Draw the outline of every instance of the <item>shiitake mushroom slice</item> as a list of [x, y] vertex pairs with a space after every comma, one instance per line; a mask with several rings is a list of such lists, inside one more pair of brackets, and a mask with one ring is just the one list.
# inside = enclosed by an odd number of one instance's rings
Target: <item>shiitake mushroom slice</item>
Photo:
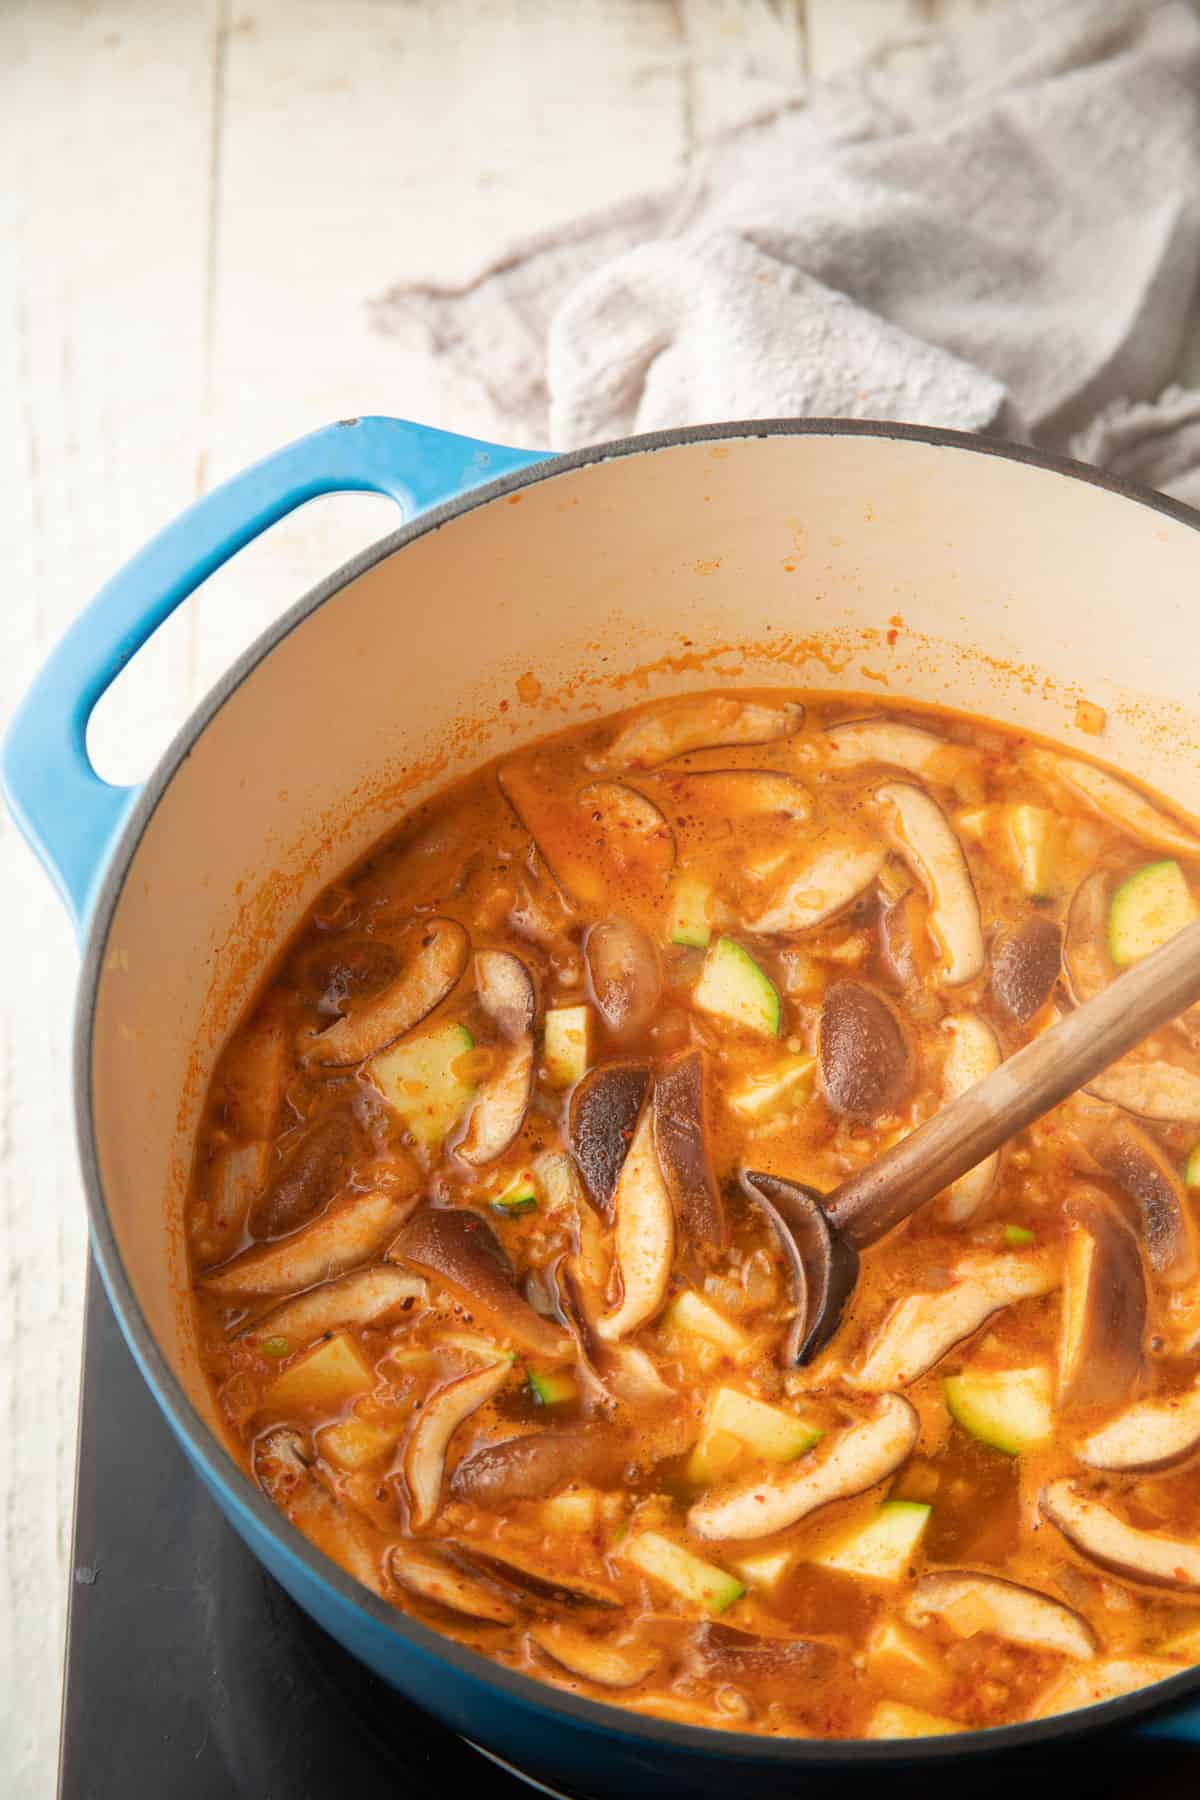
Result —
[[467, 1208], [441, 1208], [425, 1206], [409, 1219], [388, 1249], [388, 1260], [401, 1262], [451, 1290], [469, 1308], [483, 1314], [502, 1336], [525, 1350], [561, 1361], [571, 1356], [571, 1339], [560, 1326], [538, 1315], [518, 1291], [510, 1261], [487, 1221]]
[[1080, 1186], [1071, 1192], [1063, 1208], [1073, 1227], [1066, 1246], [1058, 1366], [1058, 1398], [1061, 1409], [1119, 1405], [1130, 1396], [1143, 1367], [1143, 1343], [1148, 1307], [1145, 1277], [1136, 1237], [1111, 1200], [1097, 1189]]
[[349, 1113], [333, 1110], [308, 1129], [250, 1209], [248, 1222], [251, 1235], [257, 1239], [271, 1239], [298, 1229], [323, 1210], [340, 1187], [354, 1150], [355, 1133]]
[[1062, 967], [1062, 933], [1058, 923], [1043, 915], [1033, 914], [1019, 923], [1000, 930], [993, 939], [990, 950], [991, 987], [998, 1003], [1009, 1016], [1020, 1024], [1028, 1023], [1052, 995]]
[[660, 1165], [668, 1186], [684, 1240], [702, 1242], [720, 1251], [728, 1242], [727, 1221], [712, 1166], [705, 1089], [704, 1053], [695, 1049], [682, 1052], [666, 1064], [655, 1076], [653, 1095], [654, 1142]]
[[838, 1116], [866, 1123], [896, 1108], [910, 1090], [914, 1075], [914, 1062], [907, 1033], [897, 1013], [878, 989], [857, 980], [836, 981], [825, 993], [819, 1032], [819, 1061], [822, 1089], [828, 1108]]
[[590, 1203], [605, 1220], [611, 1222], [617, 1185], [649, 1087], [650, 1067], [642, 1062], [615, 1062], [598, 1065], [577, 1084], [571, 1096], [566, 1134]]
[[616, 916], [596, 922], [587, 932], [584, 942], [585, 961], [593, 998], [607, 1030], [618, 1041], [639, 1035], [649, 1023], [658, 1005], [662, 989], [662, 976], [657, 951], [646, 933], [630, 919]]

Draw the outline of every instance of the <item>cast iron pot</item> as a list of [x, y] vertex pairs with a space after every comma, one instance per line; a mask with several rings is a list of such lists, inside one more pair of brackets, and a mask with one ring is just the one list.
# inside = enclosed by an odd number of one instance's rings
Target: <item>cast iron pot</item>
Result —
[[[1200, 812], [1200, 706], [1196, 686], [1200, 513], [1075, 465], [1009, 445], [900, 425], [814, 421], [722, 425], [653, 436], [549, 460], [382, 418], [335, 424], [275, 454], [204, 498], [149, 544], [96, 598], [50, 657], [9, 730], [3, 771], [8, 803], [72, 912], [84, 946], [74, 1053], [78, 1134], [97, 1263], [134, 1356], [197, 1473], [251, 1549], [303, 1607], [352, 1653], [455, 1730], [544, 1779], [589, 1795], [698, 1794], [741, 1780], [757, 1795], [793, 1793], [804, 1773], [918, 1759], [930, 1765], [1037, 1745], [1154, 1712], [1150, 1731], [1200, 1741], [1199, 1669], [1095, 1708], [1042, 1722], [913, 1743], [826, 1743], [703, 1730], [636, 1716], [511, 1674], [386, 1606], [323, 1557], [258, 1493], [231, 1455], [195, 1358], [181, 1218], [195, 1117], [217, 1052], [272, 955], [319, 889], [434, 785], [518, 740], [640, 697], [726, 683], [868, 690], [877, 703], [946, 702], [1094, 750]], [[92, 707], [131, 655], [211, 571], [304, 500], [341, 490], [377, 491], [396, 499], [412, 521], [334, 573], [269, 629], [204, 702], [141, 790], [104, 784], [88, 763], [83, 736]], [[1080, 697], [1106, 707], [1109, 727], [1099, 746], [1074, 724]]]

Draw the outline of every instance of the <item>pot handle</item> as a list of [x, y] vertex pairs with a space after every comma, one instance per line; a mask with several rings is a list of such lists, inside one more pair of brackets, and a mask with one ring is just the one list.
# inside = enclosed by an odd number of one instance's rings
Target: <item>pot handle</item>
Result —
[[506, 448], [398, 419], [371, 417], [344, 421], [311, 433], [260, 461], [208, 493], [159, 533], [104, 586], [47, 658], [13, 718], [3, 748], [0, 777], [10, 811], [58, 890], [81, 937], [108, 854], [141, 789], [113, 785], [99, 778], [87, 755], [86, 732], [90, 715], [103, 693], [151, 634], [205, 579], [259, 534], [309, 500], [341, 491], [377, 492], [395, 500], [409, 517], [495, 477], [543, 461], [544, 453]]

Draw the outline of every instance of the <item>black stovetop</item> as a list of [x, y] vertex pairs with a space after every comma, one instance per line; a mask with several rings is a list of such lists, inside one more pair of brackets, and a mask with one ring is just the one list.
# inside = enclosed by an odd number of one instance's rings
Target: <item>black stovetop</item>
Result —
[[530, 1800], [530, 1791], [367, 1672], [307, 1618], [249, 1554], [189, 1468], [131, 1359], [94, 1268], [89, 1275], [71, 1597], [61, 1745], [59, 1800], [324, 1800], [327, 1796], [397, 1791], [414, 1800], [467, 1790], [478, 1800]]
[[[135, 1368], [93, 1268], [89, 1279], [70, 1612], [61, 1747], [59, 1800], [312, 1800], [395, 1791], [412, 1800], [465, 1792], [474, 1800], [529, 1800], [530, 1790], [363, 1670], [306, 1617], [252, 1558], [194, 1477]], [[926, 1800], [973, 1800], [985, 1791], [1010, 1798], [1015, 1784], [1023, 1800], [1075, 1791], [1091, 1800], [1180, 1800], [1195, 1793], [1200, 1752], [1107, 1736], [1060, 1755], [1021, 1759], [1019, 1767], [999, 1757], [906, 1780], [878, 1773], [796, 1779], [811, 1800], [831, 1792], [840, 1800], [916, 1791]]]

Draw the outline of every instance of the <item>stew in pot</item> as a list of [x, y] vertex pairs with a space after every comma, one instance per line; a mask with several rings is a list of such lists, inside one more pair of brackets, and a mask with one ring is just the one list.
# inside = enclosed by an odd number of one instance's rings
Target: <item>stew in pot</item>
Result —
[[547, 738], [446, 788], [320, 898], [221, 1058], [204, 1111], [187, 1214], [202, 1346], [221, 1411], [259, 1486], [316, 1545], [382, 1598], [502, 1663], [564, 1688], [676, 1720], [770, 1734], [919, 1737], [1042, 1716], [1142, 1686], [1200, 1660], [1200, 1265], [1191, 1188], [1200, 1184], [1200, 1019], [1187, 1014], [879, 1241], [854, 1250], [824, 1230], [819, 1197], [1200, 912], [1200, 836], [1167, 806], [1080, 755], [957, 714], [873, 712], [847, 696], [715, 692], [652, 704]]

